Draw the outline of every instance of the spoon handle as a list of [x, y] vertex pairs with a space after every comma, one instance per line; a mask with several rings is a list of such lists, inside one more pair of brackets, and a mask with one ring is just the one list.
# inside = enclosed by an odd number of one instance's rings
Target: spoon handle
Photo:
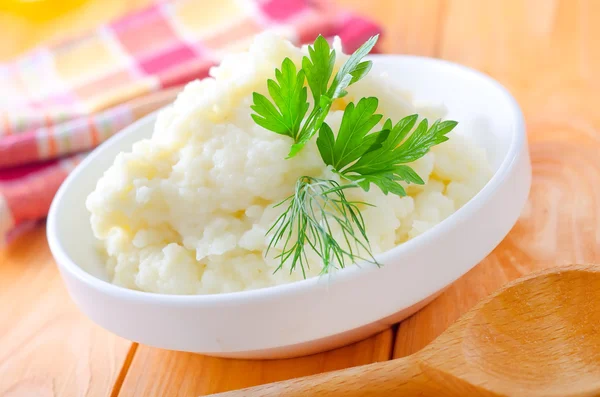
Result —
[[295, 379], [219, 394], [215, 396], [228, 397], [264, 397], [268, 396], [291, 397], [320, 396], [347, 397], [372, 396], [415, 395], [422, 392], [426, 385], [420, 364], [414, 356], [409, 356], [404, 358], [356, 367]]

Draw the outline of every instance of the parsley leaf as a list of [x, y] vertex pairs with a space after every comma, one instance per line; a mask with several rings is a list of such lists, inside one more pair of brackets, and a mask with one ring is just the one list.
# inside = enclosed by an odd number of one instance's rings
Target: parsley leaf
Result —
[[364, 43], [354, 52], [338, 72], [327, 93], [328, 96], [331, 100], [345, 96], [348, 93], [344, 90], [350, 85], [353, 84], [363, 78], [370, 70], [372, 65], [371, 61], [359, 62], [372, 50], [378, 39], [378, 35], [372, 37]]
[[403, 181], [408, 183], [423, 184], [424, 182], [412, 168], [404, 164], [412, 162], [425, 155], [431, 147], [447, 140], [447, 134], [458, 124], [454, 121], [436, 121], [429, 129], [427, 119], [422, 120], [412, 134], [410, 133], [417, 121], [418, 115], [407, 116], [393, 126], [390, 119], [386, 120], [381, 131], [369, 133], [381, 119], [381, 115], [375, 114], [378, 103], [377, 98], [362, 98], [355, 107], [352, 102], [346, 107], [337, 137], [326, 123], [320, 128], [317, 144], [323, 161], [347, 179], [353, 181], [367, 192], [372, 184], [376, 184], [386, 195], [390, 193], [402, 196], [406, 196], [406, 191], [399, 182]]
[[355, 174], [345, 173], [344, 176], [348, 179], [356, 182], [364, 191], [369, 191], [371, 183], [377, 185], [386, 196], [389, 192], [401, 196], [406, 196], [406, 190], [397, 182], [402, 181], [423, 185], [425, 183], [413, 169], [406, 165], [396, 165], [385, 170], [368, 174]]
[[[449, 139], [446, 135], [459, 123], [449, 120], [441, 122], [439, 119], [427, 130], [427, 121], [425, 118], [421, 123], [417, 129], [397, 150], [398, 157], [396, 159], [396, 163], [408, 163], [414, 161], [423, 156], [428, 152], [431, 147], [444, 142]], [[424, 128], [419, 128], [422, 124]]]
[[344, 112], [337, 138], [334, 142], [333, 135], [329, 126], [325, 123], [322, 125], [317, 142], [319, 150], [325, 163], [332, 166], [335, 170], [341, 170], [349, 164], [357, 160], [376, 144], [381, 142], [386, 138], [389, 131], [384, 131], [366, 136], [381, 119], [383, 115], [375, 114], [378, 104], [377, 98], [373, 97], [361, 99], [356, 106], [352, 103], [348, 104]]
[[316, 141], [318, 149], [325, 164], [333, 166], [335, 153], [334, 149], [335, 145], [335, 138], [333, 132], [328, 124], [324, 123], [321, 128], [318, 136]]
[[333, 71], [336, 57], [335, 51], [331, 51], [329, 44], [323, 36], [319, 35], [312, 46], [308, 46], [309, 57], [304, 56], [302, 60], [302, 69], [305, 73], [307, 82], [310, 88], [315, 104], [319, 104], [321, 95], [327, 92], [327, 88]]
[[[348, 169], [349, 172], [364, 173], [381, 171], [394, 161], [394, 151], [406, 137], [410, 132], [416, 123], [419, 115], [411, 115], [404, 118], [391, 128], [389, 136], [383, 144], [381, 150], [374, 151], [366, 154]], [[388, 119], [385, 123], [389, 126], [393, 123]]]
[[356, 173], [364, 175], [376, 172], [380, 172], [389, 168], [391, 164], [403, 164], [412, 162], [424, 156], [429, 150], [433, 146], [448, 140], [447, 134], [457, 125], [457, 121], [436, 121], [429, 129], [427, 119], [423, 119], [419, 124], [416, 129], [403, 143], [399, 144], [402, 138], [406, 137], [412, 128], [416, 123], [417, 115], [412, 115], [404, 118], [393, 128], [388, 138], [383, 144], [381, 148], [365, 155], [345, 171], [348, 173]]
[[314, 100], [314, 107], [307, 119], [298, 138], [291, 148], [288, 158], [298, 153], [305, 145], [321, 128], [334, 100], [348, 94], [345, 90], [348, 86], [362, 79], [370, 70], [372, 65], [371, 61], [360, 61], [371, 51], [378, 39], [378, 35], [372, 37], [354, 52], [339, 70], [329, 88], [326, 88], [332, 73], [335, 57], [335, 51], [331, 50], [325, 39], [319, 36], [313, 46], [309, 46], [309, 57], [303, 58], [303, 65]]
[[250, 107], [257, 113], [250, 115], [256, 123], [264, 128], [282, 135], [286, 135], [296, 140], [299, 134], [302, 121], [309, 107], [307, 99], [307, 89], [304, 85], [305, 79], [305, 72], [301, 69], [297, 71], [295, 65], [289, 58], [285, 58], [280, 69], [276, 69], [275, 74], [276, 82], [270, 78], [267, 82], [268, 91], [274, 103], [271, 103], [264, 95], [254, 92], [253, 97], [254, 104]]

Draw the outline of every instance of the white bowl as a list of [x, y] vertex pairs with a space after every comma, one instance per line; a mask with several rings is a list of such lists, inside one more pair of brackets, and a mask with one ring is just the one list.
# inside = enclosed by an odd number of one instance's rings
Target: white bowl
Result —
[[519, 106], [503, 87], [485, 75], [465, 67], [440, 60], [409, 56], [371, 56], [374, 61], [374, 71], [385, 71], [403, 87], [415, 93], [415, 98], [444, 102], [449, 111], [448, 118], [456, 119], [478, 144], [486, 148], [495, 173], [487, 185], [469, 202], [451, 216], [427, 232], [377, 257], [382, 266], [350, 266], [331, 277], [315, 278], [276, 287], [227, 294], [178, 296], [141, 292], [118, 287], [108, 282], [103, 263], [96, 250], [85, 202], [97, 181], [119, 152], [129, 150], [134, 142], [151, 135], [156, 115], [151, 115], [131, 125], [102, 145], [84, 160], [63, 184], [56, 196], [49, 213], [47, 228], [49, 244], [71, 296], [83, 312], [99, 325], [123, 337], [143, 344], [169, 349], [219, 356], [251, 358], [273, 358], [297, 356], [331, 349], [369, 336], [412, 314], [430, 301], [450, 284], [471, 269], [499, 244], [515, 223], [527, 199], [531, 181], [531, 170], [523, 118]]

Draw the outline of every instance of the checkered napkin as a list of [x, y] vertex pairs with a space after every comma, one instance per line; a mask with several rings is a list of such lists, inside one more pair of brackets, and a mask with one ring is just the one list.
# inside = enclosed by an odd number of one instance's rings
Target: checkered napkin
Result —
[[256, 34], [267, 29], [274, 30], [297, 44], [311, 42], [319, 33], [329, 38], [340, 35], [346, 52], [351, 52], [370, 36], [379, 33], [379, 28], [368, 20], [335, 8], [325, 1], [293, 0], [224, 0], [209, 2], [186, 0], [173, 0], [160, 2], [81, 36], [44, 48], [37, 49], [7, 64], [0, 64], [0, 180], [0, 244], [46, 216], [51, 200], [61, 183], [87, 152], [135, 120], [173, 100], [180, 86], [192, 80], [207, 76], [210, 67], [218, 63], [226, 53], [246, 48]]

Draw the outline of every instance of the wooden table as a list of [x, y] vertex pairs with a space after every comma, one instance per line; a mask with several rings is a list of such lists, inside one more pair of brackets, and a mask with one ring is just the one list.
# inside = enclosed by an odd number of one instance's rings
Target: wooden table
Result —
[[[491, 75], [511, 90], [523, 108], [526, 118], [533, 164], [534, 180], [529, 202], [518, 224], [494, 252], [424, 309], [395, 327], [359, 343], [326, 353], [296, 359], [264, 362], [221, 359], [161, 350], [129, 342], [99, 328], [81, 314], [68, 297], [47, 247], [43, 226], [29, 233], [0, 253], [0, 396], [127, 396], [200, 395], [408, 355], [425, 346], [481, 298], [508, 281], [533, 270], [559, 264], [597, 262], [600, 256], [600, 44], [600, 1], [506, 0], [446, 0], [383, 1], [339, 0], [342, 4], [371, 16], [386, 28], [383, 50], [439, 57], [474, 67]], [[0, 13], [0, 60], [37, 42], [41, 33], [47, 36], [77, 30], [144, 4], [145, 0], [131, 2], [92, 0], [68, 14], [46, 24], [35, 26]]]

